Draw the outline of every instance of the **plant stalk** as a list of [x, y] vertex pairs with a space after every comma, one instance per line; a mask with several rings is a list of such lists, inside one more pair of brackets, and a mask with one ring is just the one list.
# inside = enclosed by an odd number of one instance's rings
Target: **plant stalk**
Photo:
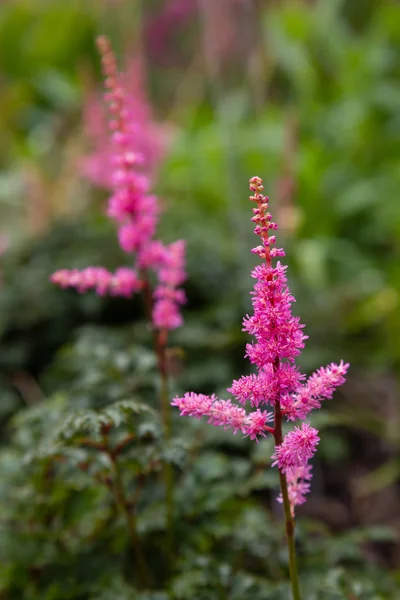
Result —
[[141, 548], [140, 541], [137, 532], [137, 525], [136, 516], [134, 512], [135, 507], [131, 507], [126, 497], [124, 489], [120, 470], [117, 459], [111, 456], [114, 472], [114, 484], [116, 499], [121, 509], [125, 515], [131, 542], [131, 545], [139, 572], [139, 579], [145, 587], [149, 587], [151, 584], [151, 574]]
[[[295, 522], [291, 512], [286, 475], [279, 469], [279, 473], [280, 485], [284, 509], [285, 525], [286, 538], [289, 557], [289, 573], [291, 582], [292, 594], [293, 600], [301, 600], [300, 585], [297, 565], [297, 561], [295, 545]], [[275, 440], [275, 445], [281, 444], [283, 440], [282, 427], [282, 416], [280, 403], [278, 398], [275, 404], [274, 414], [275, 418], [274, 436]]]
[[[167, 348], [167, 330], [154, 330], [154, 349], [156, 353], [158, 362], [158, 368], [160, 375], [160, 405], [164, 439], [167, 444], [171, 436], [170, 412], [168, 383]], [[166, 543], [166, 549], [167, 559], [171, 562], [173, 554], [172, 550], [174, 535], [174, 527], [173, 510], [174, 506], [173, 481], [173, 473], [172, 466], [168, 463], [164, 462], [163, 471], [166, 499], [167, 532]], [[153, 304], [151, 286], [146, 271], [142, 270], [141, 276], [144, 283], [143, 290], [144, 300], [146, 313], [150, 326], [152, 323], [152, 314]]]
[[[163, 429], [165, 442], [169, 443], [171, 432], [168, 380], [167, 359], [166, 353], [167, 330], [161, 330], [158, 332], [157, 345], [157, 351], [161, 384], [160, 395]], [[166, 494], [167, 537], [166, 540], [166, 547], [168, 560], [172, 559], [173, 554], [172, 550], [174, 537], [174, 524], [173, 511], [174, 505], [173, 482], [173, 472], [171, 463], [164, 462], [163, 469]]]
[[152, 576], [141, 548], [140, 541], [137, 531], [137, 523], [136, 516], [134, 512], [135, 508], [128, 500], [125, 493], [120, 467], [118, 461], [117, 454], [110, 446], [106, 427], [103, 432], [103, 442], [104, 450], [110, 458], [114, 476], [113, 481], [113, 485], [109, 487], [114, 493], [117, 504], [125, 516], [129, 535], [130, 543], [138, 569], [138, 578], [145, 588], [151, 586]]

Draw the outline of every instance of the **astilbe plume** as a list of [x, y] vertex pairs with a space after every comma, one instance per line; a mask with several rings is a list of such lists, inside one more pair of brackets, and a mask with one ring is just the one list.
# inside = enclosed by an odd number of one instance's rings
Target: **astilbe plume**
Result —
[[244, 42], [247, 36], [242, 34], [248, 29], [242, 27], [245, 19], [249, 19], [251, 12], [248, 7], [248, 0], [218, 0], [217, 2], [210, 0], [166, 0], [159, 4], [160, 10], [151, 12], [146, 27], [146, 34], [147, 50], [153, 61], [164, 66], [173, 66], [181, 63], [183, 55], [186, 61], [186, 54], [182, 53], [182, 39], [187, 31], [191, 30], [198, 23], [202, 24], [201, 30], [206, 39], [211, 54], [217, 64], [232, 63], [245, 48]]
[[[127, 126], [135, 152], [143, 158], [141, 167], [146, 174], [154, 175], [165, 153], [168, 140], [168, 127], [154, 120], [151, 109], [151, 105], [146, 95], [143, 62], [136, 54], [132, 56], [128, 54], [125, 60], [126, 67], [120, 75], [120, 80], [125, 91], [125, 99], [126, 107], [129, 112], [129, 119]], [[84, 100], [83, 115], [84, 133], [90, 144], [91, 152], [87, 155], [80, 158], [78, 166], [82, 174], [94, 185], [111, 190], [114, 185], [113, 177], [114, 167], [113, 148], [109, 142], [109, 126], [102, 97], [96, 91], [89, 89]]]
[[145, 38], [147, 41], [149, 53], [154, 61], [165, 66], [169, 66], [177, 60], [177, 56], [171, 56], [170, 41], [174, 39], [180, 39], [184, 30], [190, 26], [190, 22], [195, 18], [197, 5], [195, 0], [170, 0], [160, 4], [161, 10], [151, 17], [146, 27], [146, 33]]
[[[295, 506], [303, 503], [310, 488], [311, 468], [308, 462], [314, 454], [319, 441], [318, 431], [307, 423], [297, 426], [282, 439], [282, 416], [289, 421], [304, 420], [313, 409], [320, 407], [323, 400], [331, 398], [335, 389], [344, 383], [348, 365], [342, 362], [320, 368], [307, 381], [294, 362], [303, 348], [307, 337], [303, 333], [303, 326], [291, 312], [291, 305], [295, 300], [287, 286], [286, 269], [278, 260], [274, 267], [271, 260], [285, 255], [283, 249], [274, 247], [276, 238], [268, 233], [279, 229], [268, 211], [268, 198], [262, 195], [263, 188], [261, 178], [253, 177], [250, 181], [251, 199], [255, 204], [252, 220], [255, 225], [255, 232], [261, 239], [261, 243], [251, 251], [264, 261], [255, 267], [251, 274], [256, 281], [252, 293], [253, 315], [244, 317], [242, 329], [254, 337], [254, 341], [246, 346], [246, 356], [256, 367], [256, 373], [244, 376], [234, 381], [228, 390], [241, 405], [249, 405], [252, 409], [248, 411], [229, 400], [220, 400], [214, 396], [207, 396], [190, 392], [173, 400], [172, 405], [178, 407], [182, 416], [205, 417], [214, 425], [232, 429], [235, 434], [239, 431], [254, 440], [272, 433], [275, 439], [275, 450], [272, 457], [273, 463], [285, 477], [292, 515]], [[272, 407], [274, 412], [266, 410], [266, 406]]]
[[146, 121], [142, 104], [131, 99], [124, 85], [127, 78], [118, 72], [115, 56], [106, 37], [100, 37], [98, 42], [105, 79], [106, 95], [110, 116], [111, 152], [103, 168], [108, 168], [108, 175], [102, 174], [113, 190], [107, 205], [107, 216], [117, 223], [119, 243], [123, 251], [133, 255], [136, 268], [122, 267], [111, 273], [103, 267], [89, 267], [80, 271], [63, 269], [54, 273], [51, 278], [52, 282], [64, 288], [71, 287], [82, 293], [92, 289], [99, 295], [110, 295], [128, 297], [148, 286], [148, 271], [154, 271], [158, 282], [153, 295], [152, 312], [152, 322], [157, 329], [174, 330], [182, 324], [180, 308], [185, 301], [185, 295], [180, 287], [186, 278], [185, 267], [185, 243], [181, 240], [167, 246], [154, 238], [160, 214], [158, 198], [150, 192], [150, 182], [146, 171], [150, 171], [151, 139], [149, 132], [144, 132]]

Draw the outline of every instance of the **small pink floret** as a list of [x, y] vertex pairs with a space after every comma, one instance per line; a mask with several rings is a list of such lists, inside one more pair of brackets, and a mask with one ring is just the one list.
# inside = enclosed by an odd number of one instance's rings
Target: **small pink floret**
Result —
[[305, 466], [312, 457], [320, 440], [317, 430], [304, 422], [300, 427], [296, 427], [285, 436], [282, 443], [275, 447], [275, 451], [272, 458], [274, 459], [273, 466], [277, 465], [282, 472], [298, 467]]

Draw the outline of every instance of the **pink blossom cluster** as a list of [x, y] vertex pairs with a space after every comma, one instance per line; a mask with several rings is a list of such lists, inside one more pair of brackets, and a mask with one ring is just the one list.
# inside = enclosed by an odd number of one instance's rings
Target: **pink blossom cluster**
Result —
[[[295, 428], [282, 439], [281, 420], [284, 415], [289, 422], [298, 419], [304, 420], [312, 410], [320, 407], [323, 400], [332, 398], [334, 390], [344, 383], [348, 365], [341, 362], [320, 368], [307, 380], [295, 364], [295, 360], [302, 350], [306, 339], [298, 317], [292, 316], [291, 305], [295, 300], [287, 286], [286, 269], [279, 261], [274, 267], [271, 263], [272, 258], [284, 256], [284, 250], [273, 247], [276, 242], [275, 235], [268, 234], [278, 229], [269, 212], [268, 198], [262, 195], [263, 188], [261, 178], [254, 177], [250, 180], [251, 200], [256, 203], [252, 220], [261, 243], [251, 251], [264, 261], [253, 269], [252, 276], [255, 280], [252, 295], [253, 314], [245, 316], [242, 329], [254, 337], [254, 341], [246, 345], [246, 356], [256, 368], [256, 372], [234, 381], [228, 390], [240, 404], [250, 406], [252, 410], [248, 412], [229, 401], [219, 400], [214, 396], [210, 397], [199, 394], [189, 393], [174, 399], [172, 404], [180, 409], [181, 414], [195, 417], [206, 416], [210, 423], [239, 431], [255, 440], [267, 433], [274, 435], [276, 445], [273, 457], [273, 466], [277, 466], [286, 476], [292, 509], [305, 501], [305, 495], [310, 489], [311, 467], [307, 464], [315, 452], [319, 440], [318, 431], [307, 423]], [[267, 404], [274, 408], [274, 425], [269, 425], [272, 414], [259, 409]], [[226, 412], [225, 418], [221, 414], [221, 410]]]
[[190, 392], [185, 394], [183, 398], [175, 398], [171, 405], [179, 407], [182, 416], [191, 416], [196, 418], [200, 418], [204, 416], [208, 417], [208, 422], [216, 426], [222, 426], [226, 429], [232, 429], [234, 434], [240, 431], [251, 439], [256, 440], [258, 436], [265, 436], [266, 424], [274, 418], [271, 412], [257, 410], [248, 413], [242, 408], [234, 404], [229, 400], [219, 400], [215, 395], [209, 396]]
[[90, 290], [95, 290], [98, 295], [102, 296], [107, 295], [130, 297], [142, 288], [142, 283], [138, 278], [136, 272], [130, 268], [124, 267], [118, 268], [114, 274], [102, 267], [88, 267], [80, 271], [77, 269], [67, 270], [65, 269], [57, 271], [51, 276], [51, 281], [63, 288], [73, 288], [82, 294]]
[[112, 190], [107, 209], [107, 215], [117, 223], [119, 244], [125, 252], [135, 254], [135, 269], [119, 268], [114, 275], [101, 267], [90, 267], [82, 271], [72, 270], [62, 270], [53, 274], [51, 281], [63, 287], [72, 287], [81, 292], [92, 290], [101, 295], [108, 294], [128, 297], [142, 289], [149, 270], [155, 272], [158, 282], [154, 293], [153, 322], [156, 328], [171, 330], [179, 327], [182, 323], [180, 308], [185, 301], [185, 295], [180, 287], [185, 279], [185, 245], [182, 240], [168, 246], [154, 238], [160, 213], [157, 197], [150, 193], [150, 181], [144, 170], [150, 161], [151, 147], [146, 143], [151, 139], [142, 133], [146, 123], [146, 115], [140, 102], [135, 104], [124, 85], [125, 77], [118, 72], [115, 56], [107, 39], [100, 37], [98, 43], [102, 58], [102, 65], [105, 78], [106, 98], [110, 111], [111, 149], [108, 164], [104, 166], [109, 175], [107, 182]]
[[[308, 464], [301, 466], [286, 470], [286, 475], [288, 488], [288, 492], [292, 516], [294, 516], [294, 507], [303, 504], [306, 500], [306, 496], [310, 490], [310, 482], [312, 478], [312, 466]], [[283, 501], [281, 493], [278, 497], [278, 500], [281, 504]]]
[[182, 318], [179, 308], [185, 303], [186, 299], [184, 291], [180, 287], [186, 278], [185, 267], [185, 242], [181, 240], [171, 244], [164, 249], [163, 258], [158, 274], [158, 279], [159, 283], [154, 292], [153, 322], [158, 329], [176, 329], [182, 325]]
[[[296, 427], [285, 436], [281, 444], [277, 445], [272, 456], [273, 461], [272, 466], [278, 466], [282, 472], [286, 474], [287, 483], [292, 515], [294, 515], [294, 507], [304, 503], [306, 499], [306, 495], [310, 489], [310, 481], [312, 477], [312, 466], [308, 464], [309, 459], [314, 455], [317, 446], [320, 440], [317, 430], [306, 423], [302, 423], [301, 427]], [[282, 502], [282, 495], [280, 495], [277, 500]]]
[[283, 473], [288, 471], [305, 465], [313, 455], [319, 442], [319, 438], [317, 434], [317, 430], [306, 423], [302, 423], [301, 427], [296, 427], [285, 436], [282, 443], [276, 447], [272, 458], [276, 460], [272, 464], [273, 466], [278, 465]]

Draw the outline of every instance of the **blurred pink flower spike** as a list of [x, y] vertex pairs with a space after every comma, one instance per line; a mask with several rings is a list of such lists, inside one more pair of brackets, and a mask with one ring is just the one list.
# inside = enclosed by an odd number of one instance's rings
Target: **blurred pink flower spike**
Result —
[[[60, 270], [52, 275], [51, 281], [59, 286], [73, 288], [82, 293], [93, 289], [97, 294], [130, 297], [148, 285], [148, 271], [155, 272], [157, 283], [154, 293], [152, 314], [153, 324], [157, 329], [170, 330], [175, 329], [183, 323], [180, 308], [186, 301], [184, 293], [180, 287], [186, 278], [185, 267], [185, 243], [180, 240], [166, 247], [161, 241], [154, 239], [160, 214], [158, 198], [150, 192], [150, 173], [156, 162], [157, 137], [151, 123], [148, 105], [141, 95], [141, 80], [136, 63], [132, 63], [131, 70], [124, 74], [118, 72], [115, 56], [107, 38], [99, 37], [98, 44], [101, 55], [106, 91], [105, 98], [109, 106], [108, 134], [102, 111], [96, 103], [92, 105], [86, 120], [92, 136], [99, 140], [100, 158], [96, 167], [95, 162], [88, 163], [94, 171], [100, 173], [104, 184], [111, 188], [111, 195], [108, 202], [107, 215], [117, 224], [119, 244], [123, 251], [134, 256], [134, 268], [122, 267], [111, 273], [102, 267], [89, 267], [83, 270]], [[102, 154], [107, 147], [107, 155]]]
[[142, 284], [134, 270], [124, 267], [118, 268], [114, 274], [102, 267], [89, 267], [80, 271], [76, 269], [68, 270], [65, 269], [57, 271], [51, 276], [51, 282], [63, 288], [73, 288], [82, 294], [92, 289], [100, 296], [108, 295], [129, 297], [141, 290]]
[[[143, 67], [143, 63], [140, 58], [132, 58], [126, 57], [127, 66], [124, 73], [119, 74], [120, 83], [125, 92], [125, 110], [128, 117], [126, 125], [126, 134], [130, 141], [130, 146], [135, 148], [135, 153], [141, 157], [141, 170], [150, 175], [154, 175], [165, 153], [169, 138], [167, 126], [154, 122], [150, 103], [146, 95]], [[112, 189], [114, 184], [113, 177], [113, 150], [109, 142], [109, 124], [101, 95], [92, 90], [87, 93], [83, 112], [84, 132], [92, 149], [91, 153], [81, 158], [79, 164], [79, 168], [83, 175], [94, 185], [108, 189]]]
[[180, 240], [164, 248], [164, 253], [161, 257], [161, 266], [158, 272], [158, 277], [159, 283], [154, 292], [153, 323], [158, 328], [172, 330], [182, 326], [182, 318], [180, 312], [180, 306], [186, 302], [186, 297], [184, 292], [180, 287], [186, 278], [185, 265], [185, 242]]

